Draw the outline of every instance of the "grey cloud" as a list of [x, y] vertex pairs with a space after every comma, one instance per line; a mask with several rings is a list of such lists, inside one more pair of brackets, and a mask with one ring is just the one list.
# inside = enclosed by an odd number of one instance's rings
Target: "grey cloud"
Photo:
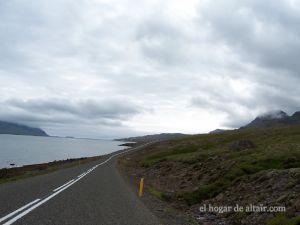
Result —
[[220, 125], [228, 128], [232, 128], [234, 129], [239, 128], [247, 124], [253, 119], [254, 119], [254, 117], [250, 117], [242, 118], [240, 117], [234, 118], [231, 116], [227, 118], [226, 121], [225, 121]]
[[248, 96], [241, 96], [233, 91], [225, 82], [224, 87], [205, 85], [201, 89], [200, 93], [192, 98], [191, 103], [199, 108], [211, 110], [215, 113], [220, 113], [226, 115], [226, 119], [222, 123], [223, 126], [235, 127], [242, 125], [259, 114], [271, 110], [283, 110], [291, 113], [299, 109], [300, 101], [299, 97], [300, 92], [296, 85], [300, 82], [299, 74], [300, 70], [298, 59], [300, 56], [300, 34], [299, 30], [300, 18], [300, 8], [289, 1], [281, 0], [276, 2], [272, 1], [246, 0], [248, 1], [228, 0], [229, 1], [206, 2], [201, 5], [198, 12], [198, 28], [206, 31], [209, 37], [208, 44], [213, 43], [221, 48], [223, 46], [230, 50], [229, 55], [238, 55], [240, 64], [239, 70], [237, 70], [236, 63], [226, 66], [227, 75], [217, 69], [215, 77], [222, 75], [229, 79], [237, 79], [242, 78], [251, 85], [255, 84]]
[[129, 103], [124, 102], [119, 100], [118, 101], [114, 100], [108, 101], [110, 100], [98, 101], [89, 99], [85, 100], [80, 100], [74, 101], [59, 99], [54, 99], [40, 100], [38, 99], [21, 101], [21, 100], [14, 99], [4, 102], [10, 106], [30, 111], [31, 112], [36, 112], [47, 113], [58, 112], [70, 114], [78, 116], [85, 116], [89, 119], [98, 118], [112, 118], [110, 119], [119, 118], [124, 118], [138, 113], [137, 107]]
[[43, 25], [45, 25], [45, 17], [37, 8], [38, 3], [29, 2], [12, 0], [13, 1], [1, 1], [0, 10], [0, 26], [1, 30], [0, 35], [0, 43], [1, 41], [0, 50], [1, 50], [0, 57], [0, 64], [2, 69], [10, 69], [12, 70], [18, 67], [28, 67], [31, 62], [30, 56], [32, 52], [28, 51], [28, 45], [31, 45], [40, 38], [43, 30]]
[[[298, 110], [300, 92], [298, 87], [300, 67], [298, 63], [300, 48], [299, 7], [293, 6], [288, 0], [268, 1], [250, 0], [200, 1], [196, 16], [186, 15], [187, 19], [177, 15], [179, 10], [172, 9], [174, 1], [136, 1], [132, 0], [92, 1], [73, 1], [69, 0], [33, 1], [12, 0], [0, 2], [0, 85], [2, 107], [0, 111], [0, 118], [44, 126], [55, 132], [62, 130], [73, 131], [73, 127], [84, 127], [85, 131], [93, 128], [93, 124], [99, 125], [99, 133], [105, 133], [100, 129], [121, 129], [126, 134], [126, 125], [139, 126], [159, 127], [153, 133], [165, 128], [160, 124], [167, 112], [172, 116], [185, 115], [190, 112], [196, 115], [200, 111], [210, 111], [213, 118], [223, 116], [225, 121], [218, 121], [219, 125], [235, 127], [264, 111], [280, 109], [290, 112]], [[251, 86], [245, 96], [242, 88], [230, 86], [232, 80], [242, 80], [244, 87]], [[189, 127], [190, 132], [197, 132], [197, 128]], [[169, 121], [179, 121], [179, 117]], [[177, 0], [175, 5], [183, 3]], [[106, 98], [97, 96], [114, 96]], [[182, 105], [189, 105], [185, 109]], [[187, 1], [184, 6], [191, 3]]]
[[238, 95], [230, 90], [230, 86], [227, 86], [223, 91], [217, 92], [212, 90], [202, 95], [191, 98], [191, 104], [194, 106], [205, 109], [210, 110], [214, 113], [220, 113], [226, 115], [226, 120], [221, 124], [226, 127], [231, 127], [235, 128], [245, 124], [258, 115], [266, 112], [272, 110], [283, 110], [289, 113], [292, 113], [299, 110], [300, 101], [299, 97], [299, 93], [293, 96], [286, 95], [286, 92], [282, 92], [278, 89], [274, 89], [273, 87], [263, 86], [258, 86], [252, 91], [250, 96], [244, 97]]
[[148, 17], [138, 25], [136, 33], [136, 40], [143, 56], [149, 59], [162, 65], [169, 66], [183, 65], [191, 61], [192, 54], [191, 56], [190, 45], [194, 46], [194, 41], [188, 32], [184, 29], [168, 19], [164, 15], [157, 13], [158, 14], [153, 14]]
[[274, 71], [279, 69], [288, 71], [294, 75], [298, 75], [300, 71], [298, 60], [300, 56], [300, 34], [299, 30], [300, 18], [300, 11], [298, 7], [293, 7], [290, 1], [280, 0], [275, 2], [270, 0], [267, 1], [251, 0], [244, 1], [232, 0], [227, 1], [209, 2], [199, 11], [200, 19], [199, 26], [206, 25], [211, 34], [211, 38], [219, 42], [227, 44], [231, 48], [243, 59]]
[[49, 99], [45, 100], [41, 99], [22, 100], [16, 99], [11, 99], [1, 103], [4, 110], [0, 110], [0, 119], [10, 120], [28, 124], [40, 124], [40, 125], [52, 123], [62, 123], [69, 124], [76, 123], [89, 124], [87, 123], [95, 124], [99, 124], [107, 126], [121, 126], [122, 122], [140, 113], [143, 109], [129, 102], [118, 100], [106, 100], [98, 101], [89, 99], [85, 100], [74, 101], [58, 99]]

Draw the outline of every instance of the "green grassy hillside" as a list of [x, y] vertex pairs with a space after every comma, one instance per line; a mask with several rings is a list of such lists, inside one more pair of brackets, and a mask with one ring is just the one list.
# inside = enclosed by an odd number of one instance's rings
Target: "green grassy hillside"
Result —
[[[239, 130], [216, 134], [198, 135], [182, 139], [158, 143], [141, 152], [133, 154], [131, 159], [124, 162], [129, 168], [135, 168], [139, 175], [146, 177], [152, 193], [154, 189], [166, 198], [172, 204], [186, 205], [185, 210], [194, 210], [201, 204], [205, 203], [226, 204], [233, 204], [237, 202], [241, 204], [249, 202], [256, 203], [286, 205], [293, 216], [288, 217], [295, 217], [300, 209], [298, 201], [300, 196], [300, 126], [288, 126], [290, 127]], [[261, 222], [276, 216], [275, 214], [261, 214]], [[249, 146], [243, 144], [244, 142], [253, 144]], [[272, 198], [276, 198], [273, 202]]]

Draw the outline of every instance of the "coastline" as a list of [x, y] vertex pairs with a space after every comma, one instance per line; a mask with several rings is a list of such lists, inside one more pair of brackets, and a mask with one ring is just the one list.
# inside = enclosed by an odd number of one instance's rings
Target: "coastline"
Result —
[[84, 158], [105, 155], [117, 151], [125, 149], [128, 146], [118, 146], [125, 143], [112, 140], [104, 140], [100, 139], [98, 140], [84, 139], [70, 138], [46, 137], [37, 136], [15, 135], [5, 134], [0, 136], [1, 147], [0, 156], [0, 170], [5, 168], [9, 169], [22, 167], [26, 165], [44, 164], [55, 161]]
[[0, 171], [0, 185], [3, 183], [11, 182], [32, 177], [46, 174], [62, 169], [64, 169], [77, 166], [94, 161], [98, 160], [102, 158], [111, 154], [123, 151], [133, 147], [137, 145], [137, 143], [125, 143], [118, 146], [120, 146], [128, 147], [121, 150], [116, 151], [112, 153], [97, 156], [87, 157], [73, 158], [62, 160], [57, 160], [49, 162], [36, 164], [26, 165], [18, 167], [5, 168], [1, 168]]
[[46, 163], [27, 165], [20, 167], [6, 168], [0, 169], [0, 184], [10, 182], [16, 181], [18, 180], [32, 177], [42, 175], [56, 171], [62, 169], [64, 169], [81, 165], [90, 162], [97, 160], [103, 157], [104, 157], [104, 155], [102, 156], [85, 157], [79, 158], [75, 158], [63, 160], [54, 161]]

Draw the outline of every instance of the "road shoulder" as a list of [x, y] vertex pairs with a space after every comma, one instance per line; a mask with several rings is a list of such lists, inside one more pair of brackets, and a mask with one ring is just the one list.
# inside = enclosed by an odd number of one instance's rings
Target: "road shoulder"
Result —
[[[150, 189], [147, 185], [147, 181], [145, 179], [145, 185], [143, 197], [140, 198], [140, 201], [165, 225], [193, 225], [196, 223], [191, 222], [188, 217], [179, 210], [171, 206], [168, 203], [161, 200], [157, 197], [150, 193]], [[138, 172], [135, 170], [138, 168], [134, 168], [126, 166], [126, 161], [130, 160], [130, 153], [119, 157], [116, 163], [116, 167], [120, 174], [128, 185], [132, 190], [134, 192], [138, 195], [140, 177]]]

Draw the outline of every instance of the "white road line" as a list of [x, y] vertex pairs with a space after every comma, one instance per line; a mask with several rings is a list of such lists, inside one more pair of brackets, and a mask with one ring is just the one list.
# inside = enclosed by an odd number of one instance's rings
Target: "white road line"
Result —
[[[27, 209], [2, 225], [10, 225], [12, 224], [32, 211], [48, 201], [57, 195], [71, 186], [77, 182], [89, 173], [90, 172], [85, 172], [77, 177], [77, 179], [69, 182], [63, 185], [54, 193], [41, 201], [38, 199], [13, 212], [2, 218], [0, 222], [5, 220], [9, 218], [19, 212], [25, 209]], [[110, 160], [116, 156], [135, 150], [150, 144], [153, 142], [142, 145], [136, 148], [130, 149], [126, 151], [121, 152], [113, 155], [108, 158], [108, 159], [101, 163], [96, 165], [95, 168], [96, 168], [101, 165], [103, 165], [110, 161]], [[29, 208], [27, 207], [32, 206]]]
[[77, 177], [80, 178], [86, 175], [86, 173], [82, 173], [82, 174]]
[[53, 190], [53, 192], [55, 192], [62, 188], [66, 186], [75, 180], [73, 179], [68, 182]]
[[17, 221], [18, 220], [32, 211], [43, 204], [51, 199], [63, 191], [77, 182], [81, 179], [84, 177], [82, 177], [77, 179], [68, 185], [51, 195], [29, 208], [18, 215], [5, 223], [2, 225], [10, 225]]
[[41, 200], [39, 199], [37, 199], [33, 201], [20, 208], [9, 214], [5, 216], [0, 219], [0, 223], [15, 215], [16, 214], [32, 205]]

